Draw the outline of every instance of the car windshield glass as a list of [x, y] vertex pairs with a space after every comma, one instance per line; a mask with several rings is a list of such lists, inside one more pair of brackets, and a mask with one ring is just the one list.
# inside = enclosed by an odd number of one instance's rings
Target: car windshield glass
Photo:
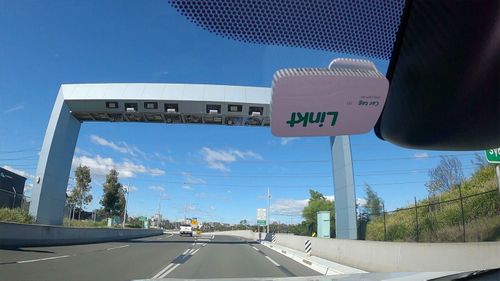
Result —
[[429, 1], [425, 0], [358, 1], [346, 0], [159, 0], [137, 1], [105, 0], [0, 0], [0, 280], [104, 280], [262, 278], [339, 278], [344, 274], [364, 274], [368, 281], [396, 277], [424, 280], [468, 271], [500, 267], [500, 134], [499, 97], [500, 9], [498, 0]]

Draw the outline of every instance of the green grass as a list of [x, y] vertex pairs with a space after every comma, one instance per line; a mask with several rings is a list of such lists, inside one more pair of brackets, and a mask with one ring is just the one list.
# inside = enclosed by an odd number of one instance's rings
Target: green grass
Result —
[[1, 208], [0, 211], [0, 221], [9, 222], [24, 223], [31, 224], [29, 223], [34, 223], [34, 219], [27, 211], [20, 208], [13, 209], [5, 208]]
[[[463, 242], [462, 210], [459, 200], [451, 202], [442, 203], [426, 207], [419, 207], [428, 204], [452, 200], [459, 197], [459, 187], [455, 186], [451, 190], [444, 192], [437, 197], [430, 199], [426, 199], [418, 201], [418, 225], [419, 229], [418, 241], [424, 242]], [[465, 233], [466, 241], [500, 241], [500, 197], [497, 191], [463, 199], [463, 209], [465, 220]], [[386, 225], [386, 241], [417, 241], [415, 206], [410, 205], [408, 210], [387, 213], [385, 221]], [[465, 197], [496, 189], [495, 171], [492, 164], [475, 172], [473, 176], [461, 184], [462, 194]], [[384, 240], [384, 221], [382, 216], [371, 217], [366, 227], [366, 239], [379, 241]]]

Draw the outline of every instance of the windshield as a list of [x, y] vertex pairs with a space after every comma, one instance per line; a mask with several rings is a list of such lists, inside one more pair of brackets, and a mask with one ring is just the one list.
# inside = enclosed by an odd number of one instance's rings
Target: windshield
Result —
[[[460, 18], [447, 10], [452, 6], [428, 6], [422, 1], [228, 1], [221, 0], [83, 1], [0, 1], [0, 280], [93, 280], [263, 278], [333, 276], [387, 272], [418, 272], [421, 280], [468, 271], [499, 267], [500, 237], [500, 145], [495, 118], [470, 119], [484, 111], [494, 112], [495, 103], [485, 97], [484, 108], [473, 102], [492, 82], [466, 96], [460, 89], [476, 89], [475, 78], [488, 76], [498, 61], [488, 56], [499, 42], [479, 35], [470, 40], [482, 46], [473, 53], [484, 53], [483, 68], [471, 69], [471, 76], [453, 72], [466, 58], [443, 60], [440, 47], [409, 57], [413, 49], [425, 50], [419, 38], [431, 45], [434, 40], [416, 34], [424, 29], [456, 36], [464, 25], [412, 26], [414, 18], [431, 10], [447, 15], [440, 18]], [[484, 31], [500, 22], [491, 12], [497, 6], [484, 3]], [[455, 89], [463, 103], [431, 92]], [[461, 38], [441, 36], [458, 46], [470, 44]], [[435, 103], [420, 100], [426, 90], [433, 93]], [[408, 16], [410, 2], [414, 2], [413, 17]], [[431, 87], [417, 80], [433, 81]], [[468, 117], [444, 109], [462, 111]], [[427, 109], [441, 114], [422, 114]]]

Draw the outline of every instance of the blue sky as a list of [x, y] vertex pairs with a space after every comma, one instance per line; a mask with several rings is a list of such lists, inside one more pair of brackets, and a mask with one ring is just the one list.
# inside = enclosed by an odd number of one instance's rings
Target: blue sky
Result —
[[[335, 57], [351, 57], [347, 55], [310, 50], [243, 43], [222, 38], [207, 32], [189, 22], [163, 1], [16, 1], [0, 0], [0, 166], [7, 166], [28, 176], [36, 174], [37, 152], [41, 147], [47, 123], [59, 86], [64, 83], [152, 82], [157, 83], [204, 83], [269, 87], [275, 70], [290, 67], [325, 67]], [[242, 218], [255, 222], [256, 208], [266, 206], [265, 194], [268, 186], [271, 190], [273, 220], [299, 222], [298, 213], [308, 197], [308, 189], [312, 188], [333, 196], [329, 143], [326, 137], [302, 138], [279, 138], [272, 136], [269, 128], [224, 127], [218, 126], [106, 123], [85, 123], [80, 132], [74, 163], [88, 164], [92, 168], [94, 200], [88, 208], [97, 208], [102, 192], [103, 175], [113, 166], [121, 172], [121, 182], [134, 187], [130, 197], [129, 211], [131, 215], [151, 215], [157, 211], [161, 202], [161, 213], [169, 219], [181, 219], [185, 214], [212, 221], [239, 222]], [[463, 163], [465, 174], [469, 175], [474, 169], [470, 162], [473, 152], [421, 151], [402, 148], [380, 140], [372, 132], [351, 137], [357, 198], [364, 198], [363, 183], [369, 183], [385, 201], [387, 209], [393, 209], [426, 196], [427, 170], [437, 164], [440, 155], [457, 155]], [[381, 72], [385, 72], [387, 61], [374, 61]]]

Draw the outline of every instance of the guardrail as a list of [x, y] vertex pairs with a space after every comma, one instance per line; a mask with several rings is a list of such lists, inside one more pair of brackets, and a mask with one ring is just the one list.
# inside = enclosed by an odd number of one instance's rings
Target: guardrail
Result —
[[160, 229], [126, 229], [104, 228], [88, 228], [66, 227], [46, 225], [22, 224], [14, 223], [0, 222], [0, 247], [8, 248], [15, 247], [60, 245], [83, 244], [122, 240], [160, 235], [164, 232]]

